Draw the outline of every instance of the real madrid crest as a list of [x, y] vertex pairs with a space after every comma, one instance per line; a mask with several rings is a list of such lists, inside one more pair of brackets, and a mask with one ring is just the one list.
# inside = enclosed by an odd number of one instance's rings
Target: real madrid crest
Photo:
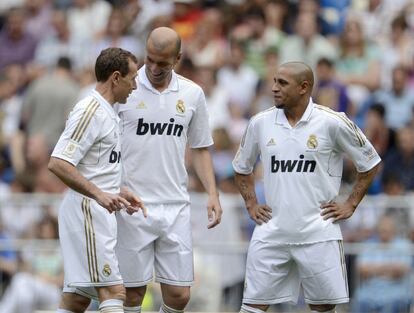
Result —
[[316, 136], [312, 134], [313, 135], [310, 135], [307, 141], [307, 147], [310, 149], [316, 149], [318, 145], [318, 142]]
[[110, 266], [107, 264], [105, 264], [102, 271], [103, 275], [106, 277], [110, 276], [112, 271], [111, 270]]
[[181, 114], [183, 114], [185, 111], [185, 106], [183, 100], [182, 101], [181, 99], [177, 101], [176, 107], [176, 111]]

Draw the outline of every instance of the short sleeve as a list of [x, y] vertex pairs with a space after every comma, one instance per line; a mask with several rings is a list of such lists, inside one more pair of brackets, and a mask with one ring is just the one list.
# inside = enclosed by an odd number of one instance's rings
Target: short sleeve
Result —
[[336, 143], [337, 149], [346, 154], [353, 162], [358, 172], [365, 172], [371, 169], [381, 161], [380, 157], [375, 149], [360, 129], [343, 113], [339, 113], [338, 116], [339, 117], [337, 126], [336, 139]]
[[200, 93], [196, 105], [194, 114], [189, 125], [188, 136], [188, 143], [191, 148], [198, 148], [212, 146], [213, 142], [209, 125], [209, 119], [205, 97], [203, 92], [200, 89]]
[[252, 173], [255, 164], [259, 153], [259, 146], [258, 141], [255, 134], [255, 122], [250, 121], [247, 127], [243, 136], [237, 153], [232, 163], [234, 169], [236, 173], [244, 174], [248, 174]]
[[92, 100], [86, 105], [78, 103], [70, 114], [63, 132], [58, 141], [52, 154], [53, 157], [56, 157], [67, 161], [75, 166], [81, 161], [94, 143], [96, 142], [100, 132], [102, 121], [99, 121], [99, 116], [98, 112], [99, 104], [96, 100]]

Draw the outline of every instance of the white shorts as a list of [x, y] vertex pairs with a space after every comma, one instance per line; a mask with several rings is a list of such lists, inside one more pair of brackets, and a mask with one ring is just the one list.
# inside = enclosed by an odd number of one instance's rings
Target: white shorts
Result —
[[121, 211], [116, 213], [118, 224], [118, 242], [116, 249], [121, 273], [126, 287], [146, 286], [153, 278], [153, 274], [155, 270], [155, 281], [176, 286], [191, 286], [194, 279], [192, 241], [190, 214], [190, 204], [147, 204], [148, 217], [144, 218], [141, 212], [131, 216]]
[[330, 241], [311, 244], [297, 245], [278, 245], [256, 241], [252, 241], [249, 246], [246, 269], [245, 288], [243, 298], [243, 303], [252, 304], [273, 304], [286, 302], [297, 303], [299, 295], [300, 286], [302, 285], [306, 304], [336, 304], [349, 302], [349, 297], [345, 262], [342, 241]]
[[69, 292], [75, 287], [81, 287], [85, 294], [96, 295], [95, 287], [109, 286], [123, 284], [119, 269], [118, 262], [115, 251], [117, 228], [116, 218], [114, 214], [110, 214], [107, 210], [100, 206], [93, 200], [84, 197], [70, 190], [65, 196], [59, 211], [59, 234], [64, 263], [65, 283], [64, 291]]

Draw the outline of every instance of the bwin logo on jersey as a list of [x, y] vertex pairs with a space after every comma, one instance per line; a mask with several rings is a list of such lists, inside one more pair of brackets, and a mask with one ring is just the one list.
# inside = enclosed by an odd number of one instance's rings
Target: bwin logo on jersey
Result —
[[272, 173], [281, 172], [302, 172], [306, 173], [309, 172], [311, 173], [315, 171], [316, 165], [316, 161], [314, 160], [304, 160], [304, 155], [301, 154], [299, 157], [299, 160], [280, 160], [276, 159], [276, 156], [271, 156], [271, 171]]
[[179, 124], [174, 124], [175, 121], [174, 118], [170, 118], [170, 123], [145, 123], [143, 118], [139, 118], [138, 121], [137, 129], [136, 134], [139, 135], [146, 135], [149, 131], [151, 135], [170, 135], [180, 137], [184, 128], [184, 126]]

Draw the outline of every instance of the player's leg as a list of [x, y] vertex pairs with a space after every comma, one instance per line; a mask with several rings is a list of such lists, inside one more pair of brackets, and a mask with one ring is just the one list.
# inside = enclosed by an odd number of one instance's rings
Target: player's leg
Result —
[[99, 309], [101, 313], [124, 313], [123, 306], [126, 297], [125, 292], [125, 287], [120, 284], [116, 285], [101, 287], [96, 287], [98, 293], [100, 302]]
[[73, 292], [67, 292], [63, 291], [62, 296], [60, 303], [59, 308], [56, 313], [84, 313], [88, 307], [90, 303], [90, 299], [84, 296], [77, 294]]
[[259, 313], [266, 312], [269, 307], [269, 305], [265, 305], [249, 304], [244, 304], [241, 306], [240, 313]]
[[336, 305], [332, 304], [318, 305], [309, 304], [309, 306], [311, 310], [311, 312], [315, 312], [313, 313], [319, 312], [332, 313], [336, 313], [335, 309]]
[[288, 246], [274, 245], [253, 239], [250, 243], [248, 253], [246, 265], [245, 287], [243, 295], [243, 303], [239, 313], [261, 313], [266, 311], [270, 304], [289, 302], [296, 302], [299, 294], [299, 277], [297, 268], [295, 263], [291, 261], [290, 251]]
[[302, 280], [302, 284], [304, 291], [305, 301], [313, 312], [335, 312], [335, 308], [336, 304], [345, 303], [349, 301], [349, 297], [346, 274], [345, 260], [341, 241], [329, 241], [306, 245], [296, 246], [292, 249], [293, 256], [298, 266], [299, 272]]
[[164, 217], [162, 233], [155, 243], [155, 258], [154, 262], [156, 281], [160, 282], [162, 294], [163, 302], [159, 312], [166, 313], [174, 313], [183, 312], [190, 299], [190, 288], [194, 280], [194, 273], [190, 211], [190, 206], [187, 204], [172, 204], [160, 206], [160, 210]]
[[148, 213], [147, 219], [140, 214], [129, 215], [125, 212], [121, 211], [116, 213], [118, 232], [117, 244], [115, 248], [119, 263], [119, 267], [126, 289], [126, 299], [124, 305], [124, 311], [130, 313], [140, 313], [142, 304], [146, 291], [146, 285], [153, 280], [154, 250], [154, 242], [158, 237], [158, 229], [155, 225], [159, 224], [157, 212], [159, 206], [147, 205]]
[[126, 290], [126, 299], [124, 303], [124, 309], [125, 313], [140, 313], [143, 300], [146, 292], [147, 286], [141, 286], [139, 287], [127, 287]]
[[163, 304], [160, 309], [160, 313], [174, 313], [183, 312], [190, 299], [190, 286], [179, 286], [169, 285], [161, 282], [161, 287], [163, 302]]

